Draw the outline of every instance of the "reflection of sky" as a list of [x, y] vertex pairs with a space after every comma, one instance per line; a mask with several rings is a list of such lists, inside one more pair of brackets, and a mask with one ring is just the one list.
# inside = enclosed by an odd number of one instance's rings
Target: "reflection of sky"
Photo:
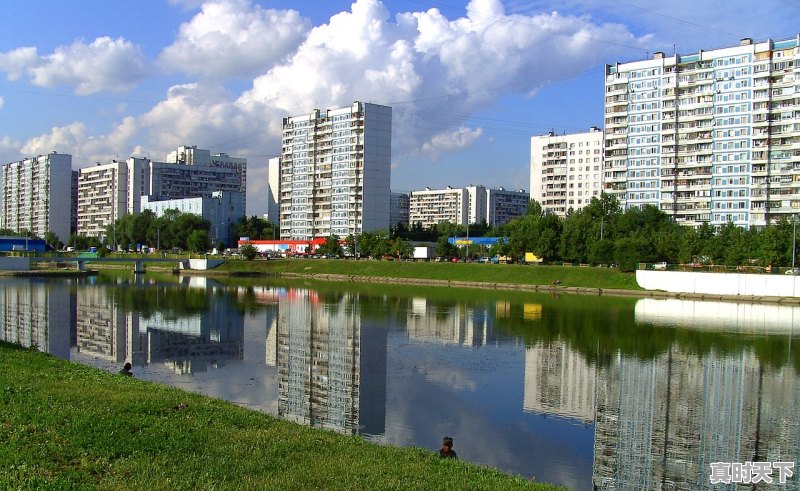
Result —
[[403, 332], [393, 331], [388, 340], [387, 428], [384, 442], [394, 445], [423, 447], [436, 450], [445, 434], [455, 439], [455, 449], [463, 459], [491, 466], [546, 482], [558, 482], [573, 489], [591, 488], [593, 428], [570, 420], [525, 413], [523, 407], [525, 347], [508, 343], [487, 349], [410, 341]]

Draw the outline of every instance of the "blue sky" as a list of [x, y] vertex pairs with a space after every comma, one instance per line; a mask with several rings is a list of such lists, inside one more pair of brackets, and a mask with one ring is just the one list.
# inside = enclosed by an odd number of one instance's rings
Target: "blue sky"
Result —
[[689, 53], [737, 44], [743, 36], [757, 40], [790, 38], [800, 32], [800, 3], [790, 0], [737, 1], [641, 0], [449, 0], [265, 1], [249, 0], [31, 1], [0, 0], [0, 163], [55, 151], [72, 154], [74, 168], [136, 155], [160, 160], [182, 143], [248, 158], [248, 215], [265, 213], [266, 159], [279, 153], [281, 118], [320, 108], [347, 106], [356, 99], [394, 106], [392, 189], [398, 191], [473, 184], [529, 189], [530, 137], [550, 131], [575, 132], [602, 125], [603, 64], [644, 59], [656, 51]]

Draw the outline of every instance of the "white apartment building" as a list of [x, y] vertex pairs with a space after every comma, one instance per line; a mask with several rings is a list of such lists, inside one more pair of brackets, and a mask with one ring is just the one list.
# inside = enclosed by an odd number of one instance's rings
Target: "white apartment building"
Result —
[[593, 127], [587, 132], [557, 135], [552, 132], [542, 136], [531, 137], [531, 175], [530, 179], [531, 199], [538, 201], [544, 210], [550, 211], [563, 218], [569, 209], [579, 210], [589, 203], [592, 197], [601, 197], [603, 177], [603, 132], [597, 128]]
[[8, 229], [18, 233], [26, 230], [43, 239], [50, 230], [63, 242], [68, 242], [70, 235], [71, 215], [72, 155], [53, 153], [25, 159], [0, 166], [0, 185], [2, 189], [0, 196], [0, 228]]
[[189, 198], [211, 198], [215, 192], [236, 193], [241, 194], [242, 206], [246, 206], [244, 174], [246, 170], [246, 159], [229, 157], [225, 154], [211, 155], [208, 150], [199, 150], [195, 147], [179, 147], [179, 151], [168, 155], [174, 162], [154, 162], [149, 159], [132, 157], [124, 161], [114, 161], [109, 164], [98, 165], [81, 169], [78, 179], [77, 233], [81, 235], [103, 237], [107, 226], [128, 213], [138, 213], [142, 211], [142, 196], [149, 196], [149, 201], [174, 200]]
[[411, 191], [409, 199], [409, 224], [421, 223], [424, 228], [429, 228], [445, 221], [458, 225], [464, 225], [485, 222], [490, 226], [502, 224], [524, 213], [530, 199], [529, 194], [523, 190], [512, 191], [501, 188], [493, 189], [478, 185], [471, 185], [463, 188], [453, 188], [449, 186], [444, 189], [435, 189], [427, 188], [421, 191]]
[[280, 222], [280, 158], [277, 157], [268, 159], [267, 176], [268, 183], [267, 198], [267, 210], [266, 219], [274, 225], [278, 226]]
[[707, 221], [717, 227], [730, 221], [742, 227], [762, 226], [783, 216], [788, 217], [800, 211], [800, 35], [789, 40], [756, 42], [746, 38], [738, 45], [694, 54], [666, 56], [659, 52], [652, 59], [606, 66], [605, 95], [605, 191], [616, 195], [624, 207], [655, 205], [685, 226], [698, 226]]
[[148, 196], [141, 196], [141, 210], [151, 210], [156, 217], [162, 217], [167, 210], [173, 209], [183, 213], [191, 213], [201, 217], [210, 223], [209, 238], [213, 246], [221, 243], [227, 246], [236, 247], [237, 239], [235, 232], [235, 226], [245, 217], [244, 200], [244, 192], [217, 191], [212, 193], [210, 197], [200, 197], [163, 200], [155, 200]]
[[333, 235], [344, 236], [389, 228], [389, 210], [391, 155], [391, 133], [392, 111], [390, 107], [356, 101], [349, 107], [321, 111], [317, 109], [308, 114], [284, 118], [282, 148], [280, 163], [280, 239], [305, 240]]
[[434, 227], [440, 223], [446, 221], [458, 225], [467, 225], [469, 216], [469, 197], [466, 188], [453, 188], [449, 186], [444, 189], [432, 189], [428, 187], [420, 191], [411, 191], [409, 201], [409, 221], [411, 225], [419, 223], [425, 228]]
[[111, 225], [118, 219], [128, 213], [128, 167], [126, 161], [113, 161], [112, 163], [83, 168], [79, 170], [78, 187], [78, 208], [77, 231], [78, 235], [103, 237], [107, 226]]

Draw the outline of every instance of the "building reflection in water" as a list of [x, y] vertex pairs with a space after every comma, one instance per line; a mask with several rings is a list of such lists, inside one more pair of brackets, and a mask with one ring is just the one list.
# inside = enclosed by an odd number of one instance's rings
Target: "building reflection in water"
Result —
[[406, 320], [407, 333], [409, 337], [416, 340], [429, 341], [467, 346], [481, 346], [486, 345], [489, 339], [493, 322], [487, 310], [461, 303], [443, 305], [439, 302], [419, 297], [411, 297]]
[[[52, 283], [26, 280], [6, 280], [6, 288], [0, 288], [0, 339], [12, 343], [27, 347], [33, 347], [65, 359], [69, 359], [70, 347], [75, 341], [75, 293], [69, 282], [52, 289]], [[69, 329], [51, 329], [51, 325], [58, 325], [62, 326], [68, 323]]]
[[[789, 365], [779, 368], [766, 367], [751, 350], [733, 354], [715, 353], [705, 356], [684, 352], [674, 347], [666, 353], [647, 359], [618, 356], [609, 367], [598, 373], [593, 482], [596, 489], [710, 489], [709, 476], [711, 462], [782, 461], [797, 461], [800, 456], [800, 422], [798, 418], [800, 395], [796, 371]], [[636, 306], [636, 321], [665, 325], [691, 326], [692, 322], [713, 327], [730, 326], [735, 329], [754, 332], [775, 331], [792, 334], [794, 309], [771, 305], [750, 305], [694, 302], [690, 301], [641, 299]], [[698, 317], [687, 317], [683, 312], [694, 312]]]

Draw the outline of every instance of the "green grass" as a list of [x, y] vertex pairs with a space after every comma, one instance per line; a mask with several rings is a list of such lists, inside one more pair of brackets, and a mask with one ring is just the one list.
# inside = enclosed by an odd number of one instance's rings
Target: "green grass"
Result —
[[457, 461], [440, 460], [431, 450], [377, 446], [355, 436], [346, 436], [282, 421], [267, 414], [240, 408], [230, 403], [64, 361], [45, 354], [0, 342], [0, 485], [0, 489], [148, 489], [152, 490], [237, 489], [552, 489], [556, 487], [535, 483], [488, 468]]
[[278, 259], [267, 261], [248, 261], [240, 260], [228, 261], [212, 271], [223, 273], [250, 273], [273, 274], [290, 273], [316, 275], [332, 275], [363, 276], [386, 278], [422, 279], [488, 283], [488, 286], [497, 283], [527, 285], [552, 285], [557, 279], [561, 286], [610, 289], [641, 290], [636, 282], [634, 273], [624, 273], [614, 269], [594, 267], [560, 266], [538, 266], [510, 264], [452, 263], [384, 261], [366, 260]]

